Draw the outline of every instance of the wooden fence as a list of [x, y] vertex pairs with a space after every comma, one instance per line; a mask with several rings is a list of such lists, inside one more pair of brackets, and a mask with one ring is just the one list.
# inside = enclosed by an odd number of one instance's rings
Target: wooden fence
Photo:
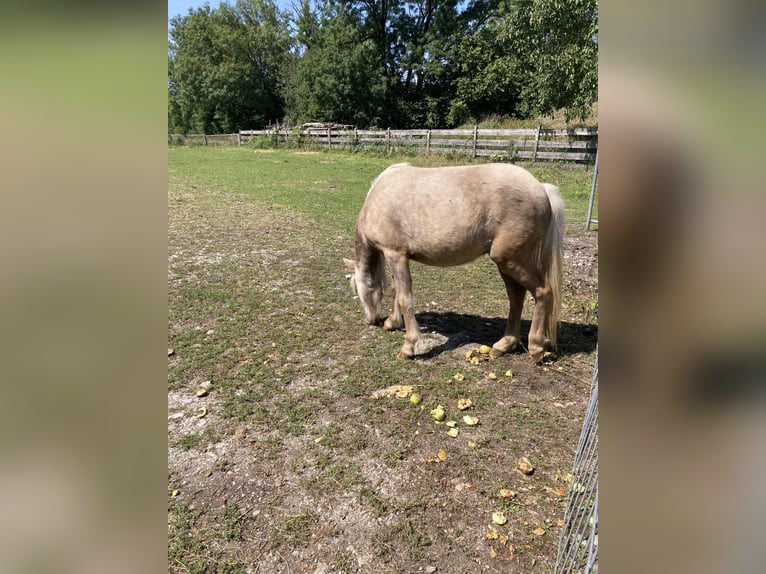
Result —
[[405, 152], [437, 153], [444, 152], [463, 154], [472, 157], [491, 157], [501, 159], [534, 161], [559, 161], [591, 164], [595, 161], [598, 144], [598, 128], [548, 129], [474, 129], [430, 130], [374, 130], [340, 129], [336, 127], [309, 127], [300, 129], [243, 130], [234, 135], [180, 136], [169, 135], [169, 140], [179, 137], [192, 138], [205, 138], [204, 144], [235, 140], [233, 145], [247, 145], [252, 138], [264, 138], [264, 145], [283, 145], [289, 143], [299, 146], [312, 145], [330, 149], [374, 149], [388, 153]]
[[182, 145], [206, 145], [229, 146], [235, 146], [239, 145], [239, 134], [168, 134], [168, 143]]

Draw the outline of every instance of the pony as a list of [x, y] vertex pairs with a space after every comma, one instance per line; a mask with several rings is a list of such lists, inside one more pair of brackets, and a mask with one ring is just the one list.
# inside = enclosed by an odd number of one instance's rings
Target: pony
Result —
[[504, 334], [491, 348], [490, 355], [496, 358], [515, 349], [520, 341], [520, 322], [524, 298], [527, 291], [534, 297], [535, 303], [528, 339], [528, 352], [534, 362], [541, 362], [547, 340], [555, 347], [561, 299], [564, 204], [556, 185], [540, 182], [525, 169], [515, 165], [495, 163], [464, 166], [421, 168], [402, 163], [388, 167], [373, 181], [357, 219], [354, 236], [355, 260], [344, 259], [353, 290], [358, 297], [368, 324], [379, 323], [386, 279], [386, 263], [390, 269], [394, 290], [392, 310], [383, 323], [384, 330], [396, 330], [405, 322], [405, 339], [397, 358], [413, 359], [420, 331], [414, 312], [409, 261], [413, 260], [429, 266], [455, 266], [465, 264], [485, 254], [496, 264], [506, 289], [510, 307]]

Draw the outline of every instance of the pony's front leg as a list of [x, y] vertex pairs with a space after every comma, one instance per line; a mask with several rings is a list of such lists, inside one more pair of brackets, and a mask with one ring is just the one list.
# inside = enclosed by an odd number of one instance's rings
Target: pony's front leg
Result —
[[412, 303], [411, 278], [408, 257], [399, 254], [387, 252], [386, 257], [391, 267], [395, 291], [395, 306], [392, 315], [399, 311], [403, 317], [405, 328], [405, 341], [397, 357], [401, 359], [412, 359], [415, 353], [415, 346], [419, 338], [420, 330], [414, 312]]
[[392, 312], [384, 321], [383, 328], [388, 331], [392, 331], [398, 329], [402, 324], [402, 315], [400, 309], [398, 298], [398, 292], [394, 287]]

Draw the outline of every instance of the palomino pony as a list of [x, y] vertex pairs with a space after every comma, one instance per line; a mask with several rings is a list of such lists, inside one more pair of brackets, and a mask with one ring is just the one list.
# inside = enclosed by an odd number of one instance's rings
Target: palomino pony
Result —
[[528, 351], [535, 363], [542, 359], [546, 338], [555, 346], [560, 305], [564, 206], [556, 186], [540, 182], [525, 169], [514, 165], [498, 164], [433, 168], [419, 168], [406, 164], [396, 164], [383, 171], [372, 184], [358, 218], [355, 231], [355, 261], [343, 259], [351, 274], [352, 287], [359, 297], [367, 322], [372, 325], [378, 321], [386, 277], [385, 264], [390, 266], [394, 288], [393, 309], [383, 323], [386, 330], [399, 329], [403, 317], [406, 334], [398, 358], [413, 358], [420, 331], [414, 312], [409, 264], [410, 259], [431, 266], [454, 266], [467, 263], [486, 253], [497, 266], [510, 300], [510, 310], [504, 335], [492, 347], [491, 356], [500, 356], [514, 349], [519, 343], [521, 314], [526, 291], [534, 295], [535, 305], [529, 335]]

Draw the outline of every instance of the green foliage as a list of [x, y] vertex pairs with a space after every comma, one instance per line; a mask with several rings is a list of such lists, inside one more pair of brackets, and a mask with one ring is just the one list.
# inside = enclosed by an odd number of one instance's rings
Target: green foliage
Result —
[[513, 49], [524, 78], [521, 94], [521, 112], [530, 115], [551, 115], [556, 109], [565, 108], [567, 120], [587, 117], [597, 97], [598, 85], [598, 0], [571, 0], [567, 2], [556, 0], [515, 0], [510, 7], [509, 22], [514, 35]]
[[171, 20], [168, 75], [169, 95], [169, 128], [174, 132], [228, 133], [247, 128], [260, 129], [271, 120], [279, 120], [283, 116], [282, 75], [289, 57], [292, 40], [288, 32], [286, 16], [278, 11], [273, 0], [239, 0], [233, 5], [223, 2], [216, 10], [207, 5]]
[[454, 0], [302, 0], [294, 5], [291, 13], [278, 11], [274, 0], [238, 0], [233, 4], [224, 2], [217, 8], [201, 7], [171, 21], [168, 72], [168, 122], [172, 133], [230, 133], [239, 129], [260, 128], [272, 120], [293, 125], [314, 121], [356, 125], [360, 127], [454, 127], [489, 116], [535, 120], [563, 109], [567, 122], [588, 117], [597, 98], [598, 0], [488, 0], [465, 3]]

